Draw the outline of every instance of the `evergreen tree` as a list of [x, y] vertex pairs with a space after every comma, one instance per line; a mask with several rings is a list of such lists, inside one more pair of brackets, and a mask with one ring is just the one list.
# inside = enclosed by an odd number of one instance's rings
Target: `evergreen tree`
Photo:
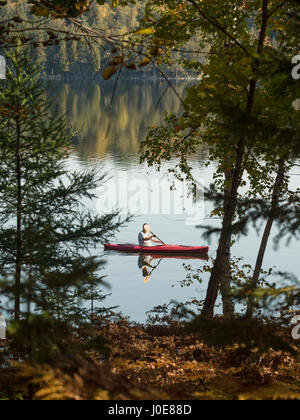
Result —
[[[0, 93], [1, 122], [0, 127], [0, 267], [2, 289], [9, 302], [13, 302], [14, 321], [10, 323], [9, 330], [12, 335], [15, 352], [30, 356], [30, 360], [48, 361], [64, 354], [75, 357], [80, 348], [77, 335], [79, 326], [84, 336], [84, 345], [91, 342], [93, 332], [87, 300], [104, 297], [99, 288], [104, 286], [99, 272], [104, 262], [88, 254], [92, 248], [106, 241], [121, 225], [117, 213], [102, 215], [93, 214], [85, 208], [84, 203], [97, 198], [93, 192], [106, 177], [95, 169], [79, 172], [68, 172], [64, 163], [69, 156], [70, 142], [70, 131], [67, 127], [64, 118], [57, 115], [52, 104], [47, 102], [39, 77], [40, 69], [30, 60], [30, 52], [20, 48], [7, 52], [7, 79]], [[8, 304], [1, 309], [8, 311], [12, 306]], [[93, 307], [93, 314], [97, 313], [97, 308]]]

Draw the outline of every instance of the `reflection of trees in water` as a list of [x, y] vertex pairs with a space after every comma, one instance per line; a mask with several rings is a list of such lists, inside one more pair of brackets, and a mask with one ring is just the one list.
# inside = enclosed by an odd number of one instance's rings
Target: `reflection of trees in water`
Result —
[[[164, 82], [143, 83], [139, 81], [135, 82], [123, 79], [118, 88], [111, 111], [111, 126], [107, 138], [105, 138], [109, 120], [109, 111], [113, 84], [108, 82], [102, 86], [96, 82], [80, 84], [72, 83], [56, 83], [51, 86], [51, 92], [57, 98], [61, 111], [66, 113], [71, 122], [78, 128], [80, 134], [74, 139], [81, 157], [86, 158], [94, 154], [99, 158], [103, 158], [106, 154], [111, 153], [120, 160], [127, 159], [133, 155], [137, 155], [140, 141], [144, 138], [147, 127], [161, 123], [164, 111], [176, 111], [179, 107], [179, 101], [171, 90], [167, 91], [157, 106], [158, 101], [167, 86]], [[177, 89], [180, 95], [183, 95], [185, 84], [177, 84]]]

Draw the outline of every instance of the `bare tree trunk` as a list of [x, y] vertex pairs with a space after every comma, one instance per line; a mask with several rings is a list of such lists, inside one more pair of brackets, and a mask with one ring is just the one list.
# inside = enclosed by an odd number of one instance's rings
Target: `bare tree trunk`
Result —
[[[271, 207], [269, 216], [265, 227], [260, 246], [252, 279], [251, 284], [252, 289], [256, 288], [258, 284], [264, 258], [271, 231], [278, 212], [279, 203], [280, 195], [284, 182], [284, 178], [286, 169], [284, 165], [284, 161], [280, 160], [279, 166], [276, 179], [274, 184]], [[250, 297], [249, 300], [246, 314], [246, 318], [250, 319], [253, 317], [254, 303], [253, 298]]]
[[[230, 284], [231, 280], [230, 271], [230, 254], [233, 226], [233, 222], [237, 205], [238, 191], [243, 174], [244, 168], [244, 159], [246, 143], [246, 137], [242, 136], [238, 144], [236, 150], [236, 157], [234, 171], [232, 177], [231, 189], [228, 192], [225, 188], [224, 205], [224, 215], [217, 255], [211, 275], [204, 305], [202, 312], [202, 316], [209, 318], [213, 317], [215, 304], [220, 285], [223, 297], [223, 304], [225, 296], [225, 304], [223, 308], [224, 315], [231, 315], [233, 309], [228, 298], [230, 290]], [[268, 0], [262, 0], [262, 20], [257, 51], [259, 55], [263, 49], [265, 39], [268, 20]], [[250, 116], [252, 112], [256, 89], [257, 81], [253, 79], [249, 84], [246, 112]], [[253, 70], [258, 72], [259, 66], [259, 62], [257, 58], [253, 65]]]
[[231, 314], [233, 310], [233, 305], [229, 303], [227, 296], [229, 295], [231, 277], [230, 272], [230, 253], [232, 234], [232, 226], [236, 209], [239, 181], [242, 170], [242, 165], [244, 150], [244, 145], [245, 139], [241, 139], [238, 152], [238, 159], [233, 176], [231, 187], [229, 190], [225, 188], [224, 207], [224, 215], [220, 239], [216, 258], [209, 282], [206, 298], [202, 312], [202, 316], [209, 318], [213, 317], [214, 308], [220, 285], [223, 298], [223, 310], [224, 314]]
[[[223, 313], [226, 315], [232, 315], [235, 309], [234, 304], [232, 298], [229, 294], [231, 277], [230, 272], [230, 266], [225, 266], [224, 264], [223, 271], [224, 275], [223, 280], [220, 287], [221, 291], [223, 307]], [[226, 163], [226, 168], [224, 172], [225, 178], [225, 194], [229, 199], [231, 191], [230, 186], [232, 178], [234, 174], [231, 163], [232, 155], [227, 154], [224, 159]], [[229, 258], [224, 261], [226, 263], [230, 261], [230, 249], [231, 242], [226, 242], [226, 254], [229, 255]]]

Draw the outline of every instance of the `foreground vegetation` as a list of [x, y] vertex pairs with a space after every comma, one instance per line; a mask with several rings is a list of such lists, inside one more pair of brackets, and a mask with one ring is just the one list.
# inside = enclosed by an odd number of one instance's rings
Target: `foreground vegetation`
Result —
[[[256, 345], [251, 349], [239, 340], [234, 344], [221, 346], [208, 344], [200, 331], [190, 333], [188, 324], [165, 318], [163, 323], [151, 322], [145, 326], [131, 324], [127, 319], [117, 316], [109, 321], [102, 318], [93, 318], [93, 327], [99, 336], [107, 340], [107, 353], [91, 352], [87, 358], [80, 357], [72, 361], [58, 354], [56, 364], [34, 364], [20, 363], [1, 371], [0, 396], [4, 399], [42, 399], [105, 400], [109, 399], [122, 400], [145, 400], [149, 399], [166, 400], [186, 399], [191, 400], [233, 400], [264, 399], [268, 400], [287, 399], [300, 399], [300, 371], [299, 354], [291, 338], [290, 329], [273, 324], [265, 325], [260, 324], [244, 325], [250, 336], [252, 332], [264, 331], [265, 337], [255, 337]], [[273, 337], [273, 348], [261, 347], [268, 334]], [[214, 320], [224, 328], [224, 319]], [[280, 350], [279, 347], [285, 347], [289, 350]], [[84, 341], [85, 336], [79, 338]]]

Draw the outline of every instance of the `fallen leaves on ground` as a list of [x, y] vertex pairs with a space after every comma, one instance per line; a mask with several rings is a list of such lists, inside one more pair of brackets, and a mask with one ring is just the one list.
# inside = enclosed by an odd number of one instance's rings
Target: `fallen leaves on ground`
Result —
[[270, 350], [264, 354], [259, 354], [254, 351], [243, 358], [243, 352], [240, 345], [228, 346], [215, 348], [206, 344], [195, 335], [178, 333], [176, 326], [157, 325], [153, 326], [132, 325], [125, 319], [120, 319], [113, 322], [104, 322], [94, 320], [94, 325], [98, 332], [110, 341], [111, 351], [109, 358], [104, 361], [96, 351], [91, 356], [91, 361], [79, 361], [77, 371], [68, 372], [67, 367], [33, 366], [22, 364], [18, 366], [18, 390], [22, 377], [24, 397], [28, 396], [28, 386], [34, 387], [34, 399], [52, 399], [97, 400], [113, 399], [117, 400], [132, 399], [144, 400], [151, 399], [165, 400], [188, 399], [213, 400], [237, 400], [260, 399], [264, 400], [289, 399], [300, 399], [300, 367], [298, 357], [279, 351]]

